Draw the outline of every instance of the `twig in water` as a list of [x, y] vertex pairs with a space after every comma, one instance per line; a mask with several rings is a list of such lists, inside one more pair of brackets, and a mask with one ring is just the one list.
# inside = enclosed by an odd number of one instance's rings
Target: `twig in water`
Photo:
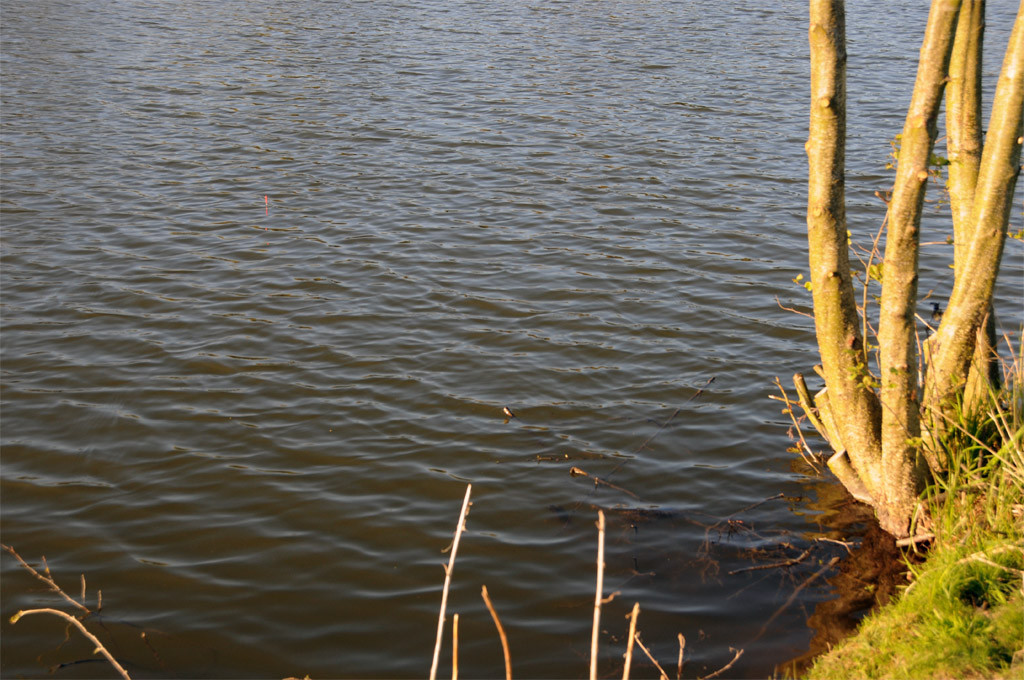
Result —
[[820, 542], [828, 542], [837, 544], [843, 546], [846, 550], [848, 554], [852, 554], [852, 551], [850, 547], [852, 543], [824, 537], [819, 537], [814, 540]]
[[510, 654], [507, 636], [496, 611], [489, 597], [486, 585], [482, 586], [482, 596], [487, 607], [494, 621], [498, 631], [503, 650], [506, 676], [506, 680], [511, 680], [512, 676]]
[[452, 641], [452, 680], [458, 680], [458, 632], [459, 614], [455, 613], [453, 616]]
[[588, 473], [579, 467], [573, 466], [570, 470], [570, 476], [584, 476], [594, 481], [595, 487], [600, 484], [602, 484], [619, 491], [625, 493], [634, 498], [639, 498], [636, 494], [628, 490], [601, 479]]
[[631, 614], [629, 616], [630, 620], [629, 635], [625, 657], [623, 680], [629, 680], [629, 675], [631, 666], [634, 637], [636, 633], [636, 625], [640, 609], [637, 601], [633, 607]]
[[792, 566], [804, 560], [811, 553], [813, 546], [799, 556], [794, 558], [775, 563], [752, 566], [735, 570], [728, 572], [728, 575], [733, 575], [745, 572], [767, 569]]
[[442, 639], [445, 617], [447, 599], [450, 586], [451, 575], [468, 508], [472, 485], [468, 483], [457, 527], [448, 564], [444, 567], [446, 576], [443, 589], [442, 598], [437, 630], [435, 646], [430, 674], [430, 680], [436, 680], [436, 675]]
[[[9, 553], [27, 570], [40, 580], [47, 584], [51, 590], [60, 595], [72, 605], [86, 613], [92, 613], [90, 609], [83, 604], [78, 602], [65, 593], [56, 583], [53, 578], [49, 574], [49, 569], [43, 557], [43, 562], [47, 575], [45, 576], [41, 574], [34, 568], [26, 563], [16, 551], [13, 547], [1, 544], [0, 546]], [[83, 576], [83, 603], [84, 601], [84, 574]]]
[[736, 653], [735, 654], [734, 658], [727, 664], [716, 672], [702, 678], [702, 680], [710, 680], [710, 679], [718, 676], [733, 666], [739, 658], [743, 655], [744, 651], [743, 649], [736, 650], [732, 648], [729, 648]]
[[782, 304], [777, 295], [776, 294], [775, 298], [778, 305], [781, 309], [803, 316], [810, 318], [813, 318], [813, 315], [808, 313], [804, 312], [782, 305]]
[[604, 545], [605, 531], [605, 516], [602, 510], [598, 510], [598, 545], [596, 590], [594, 607], [591, 646], [590, 680], [597, 680], [598, 642], [600, 619], [600, 613], [603, 596]]
[[679, 650], [677, 670], [677, 680], [681, 680], [682, 672], [684, 661], [685, 638], [681, 632], [678, 634]]
[[640, 638], [640, 634], [636, 633], [634, 637], [635, 640], [642, 650], [657, 668], [660, 673], [660, 680], [670, 680], [664, 670], [643, 643]]
[[22, 610], [16, 613], [11, 619], [12, 624], [17, 623], [20, 618], [27, 615], [36, 614], [51, 614], [64, 619], [78, 628], [80, 632], [92, 642], [95, 646], [94, 653], [101, 653], [125, 680], [132, 680], [126, 671], [95, 636], [85, 628], [85, 626], [76, 618], [60, 610], [49, 608], [40, 608], [42, 609]]

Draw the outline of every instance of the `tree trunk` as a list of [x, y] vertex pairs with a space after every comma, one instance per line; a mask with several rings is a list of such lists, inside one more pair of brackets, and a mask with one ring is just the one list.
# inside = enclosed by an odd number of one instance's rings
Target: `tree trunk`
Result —
[[850, 269], [844, 192], [846, 120], [846, 81], [845, 8], [842, 0], [811, 0], [809, 40], [811, 47], [811, 111], [809, 137], [806, 147], [809, 165], [807, 224], [815, 325], [832, 413], [842, 445], [846, 449], [851, 465], [873, 496], [881, 487], [879, 463], [881, 452], [878, 400], [863, 379], [868, 377], [862, 354], [863, 346]]
[[948, 415], [953, 412], [959, 392], [966, 382], [978, 332], [988, 314], [1005, 239], [1014, 190], [1020, 167], [1024, 111], [1024, 6], [1019, 11], [1011, 34], [998, 83], [984, 146], [968, 227], [972, 235], [962, 270], [958, 270], [950, 300], [933, 342], [932, 359], [926, 379], [924, 404], [931, 412], [935, 430], [941, 430]]
[[[954, 276], [963, 276], [968, 246], [973, 239], [970, 218], [982, 155], [981, 100], [981, 77], [985, 8], [985, 0], [963, 0], [949, 70], [949, 78], [946, 88], [946, 121], [948, 165], [948, 184], [954, 235]], [[974, 352], [963, 397], [963, 408], [968, 412], [976, 411], [988, 396], [989, 390], [998, 387], [999, 375], [996, 347], [994, 311], [990, 305], [987, 321], [977, 333]]]
[[883, 489], [876, 507], [882, 527], [894, 535], [906, 535], [922, 480], [917, 472], [920, 438], [916, 323], [919, 235], [921, 213], [928, 175], [929, 161], [937, 134], [937, 119], [954, 39], [960, 0], [936, 0], [931, 7], [912, 97], [902, 135], [897, 164], [897, 174], [889, 207], [879, 324], [880, 399], [882, 406], [882, 471]]

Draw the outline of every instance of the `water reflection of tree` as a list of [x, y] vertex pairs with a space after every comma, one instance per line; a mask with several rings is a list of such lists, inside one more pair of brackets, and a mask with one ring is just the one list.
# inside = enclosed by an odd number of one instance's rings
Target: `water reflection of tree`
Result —
[[854, 500], [846, 490], [832, 478], [807, 478], [807, 500], [792, 503], [794, 513], [803, 516], [816, 527], [805, 534], [809, 541], [828, 539], [850, 543], [849, 550], [837, 565], [837, 570], [825, 578], [836, 596], [818, 604], [806, 622], [815, 632], [806, 653], [779, 666], [776, 671], [783, 676], [800, 677], [818, 655], [833, 647], [841, 640], [854, 633], [862, 618], [875, 607], [889, 603], [898, 586], [907, 584], [905, 558], [892, 537], [880, 528], [870, 507]]

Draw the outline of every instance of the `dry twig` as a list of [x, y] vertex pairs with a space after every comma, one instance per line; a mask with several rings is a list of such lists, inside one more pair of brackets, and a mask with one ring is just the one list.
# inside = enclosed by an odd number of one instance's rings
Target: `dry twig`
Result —
[[634, 637], [635, 640], [642, 650], [657, 668], [660, 674], [660, 680], [670, 680], [664, 670], [646, 647], [641, 641], [639, 633], [636, 633]]
[[710, 679], [718, 676], [733, 666], [739, 658], [743, 655], [744, 651], [743, 649], [736, 650], [730, 647], [735, 653], [734, 658], [726, 665], [717, 671], [703, 678], [702, 680], [710, 680]]
[[[14, 557], [21, 565], [38, 579], [47, 584], [51, 590], [58, 594], [66, 600], [72, 605], [86, 613], [92, 613], [90, 609], [83, 604], [78, 602], [65, 593], [56, 583], [49, 573], [48, 567], [46, 568], [47, 576], [41, 574], [34, 568], [25, 562], [13, 547], [1, 544], [0, 546]], [[83, 603], [85, 598], [85, 583], [83, 574], [82, 579]], [[45, 556], [43, 562], [45, 566]]]
[[804, 560], [811, 553], [813, 546], [797, 557], [780, 562], [753, 566], [739, 569], [728, 572], [728, 575], [734, 575], [740, 573], [759, 570], [792, 566]]
[[117, 661], [96, 637], [90, 632], [85, 627], [78, 619], [63, 611], [50, 608], [40, 608], [42, 609], [22, 610], [16, 613], [11, 619], [12, 624], [17, 623], [20, 618], [27, 615], [38, 614], [51, 614], [64, 619], [71, 624], [77, 627], [82, 634], [90, 640], [95, 646], [94, 653], [101, 653], [125, 680], [132, 680], [127, 672]]
[[506, 676], [506, 680], [511, 680], [512, 676], [510, 654], [507, 636], [496, 611], [489, 597], [486, 585], [482, 586], [482, 597], [494, 621], [498, 631], [503, 650]]

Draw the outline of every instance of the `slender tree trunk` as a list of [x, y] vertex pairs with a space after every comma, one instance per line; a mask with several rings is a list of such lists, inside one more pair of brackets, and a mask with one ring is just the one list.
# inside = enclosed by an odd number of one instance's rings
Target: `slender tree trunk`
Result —
[[929, 160], [937, 134], [937, 119], [954, 39], [960, 0], [935, 0], [931, 7], [913, 93], [902, 135], [895, 183], [889, 208], [879, 324], [880, 366], [880, 398], [882, 405], [882, 474], [884, 489], [876, 508], [882, 528], [895, 535], [906, 535], [921, 480], [917, 473], [920, 438], [916, 323], [919, 235], [921, 212], [928, 175]]
[[949, 65], [949, 80], [946, 87], [946, 122], [948, 165], [948, 186], [954, 229], [954, 269], [962, 270], [970, 240], [970, 216], [982, 153], [981, 102], [981, 74], [985, 0], [963, 0], [956, 31], [954, 46]]
[[945, 419], [939, 414], [952, 412], [958, 392], [966, 381], [978, 331], [988, 315], [1009, 219], [1014, 190], [1020, 170], [1024, 109], [1024, 7], [1020, 8], [1013, 27], [996, 90], [969, 221], [969, 228], [972, 235], [962, 270], [958, 269], [949, 303], [936, 334], [925, 389], [925, 404], [936, 415], [932, 420], [940, 430]]
[[[954, 270], [956, 276], [963, 276], [968, 246], [973, 239], [970, 218], [982, 155], [981, 75], [985, 11], [985, 0], [963, 0], [949, 67], [949, 80], [946, 87], [946, 128], [949, 178], [948, 183], [954, 234]], [[976, 335], [974, 354], [969, 370], [963, 398], [965, 411], [975, 411], [986, 398], [990, 389], [998, 386], [999, 376], [996, 347], [994, 311], [990, 305], [987, 319]]]
[[806, 147], [809, 163], [808, 201], [807, 220], [811, 276], [816, 332], [833, 417], [842, 442], [831, 442], [837, 450], [845, 449], [855, 470], [873, 496], [881, 489], [879, 463], [881, 453], [879, 430], [879, 406], [875, 394], [863, 380], [868, 375], [863, 362], [863, 345], [853, 288], [849, 260], [844, 185], [846, 121], [846, 75], [845, 8], [842, 0], [811, 0], [809, 37], [811, 49], [811, 112], [809, 137]]

